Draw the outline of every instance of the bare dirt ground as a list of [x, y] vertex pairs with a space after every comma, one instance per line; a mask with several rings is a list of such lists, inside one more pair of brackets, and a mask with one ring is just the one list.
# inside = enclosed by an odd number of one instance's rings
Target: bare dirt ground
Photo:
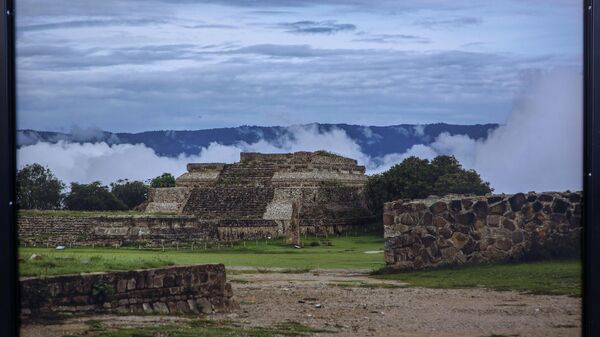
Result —
[[[512, 336], [553, 337], [580, 336], [581, 299], [562, 296], [528, 295], [515, 292], [501, 292], [483, 289], [433, 289], [404, 287], [400, 282], [372, 279], [361, 273], [339, 270], [324, 270], [315, 272], [298, 274], [274, 273], [240, 274], [227, 275], [232, 283], [235, 297], [241, 307], [232, 313], [211, 315], [210, 319], [229, 319], [246, 326], [267, 326], [288, 320], [335, 332], [319, 333], [314, 336], [388, 336], [411, 337], [432, 336], [455, 337]], [[140, 326], [184, 322], [189, 318], [161, 316], [125, 316], [101, 315], [81, 318], [71, 318], [58, 325], [27, 324], [22, 327], [22, 336], [27, 337], [41, 336], [50, 337], [84, 333], [90, 327], [84, 321], [93, 319], [109, 327]]]

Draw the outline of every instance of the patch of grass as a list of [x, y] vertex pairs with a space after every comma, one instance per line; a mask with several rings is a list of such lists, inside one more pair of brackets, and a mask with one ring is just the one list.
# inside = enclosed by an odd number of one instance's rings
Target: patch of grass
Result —
[[[19, 251], [20, 262], [19, 271], [21, 276], [34, 276], [68, 274], [72, 273], [151, 268], [176, 264], [192, 264], [223, 263], [226, 267], [245, 266], [256, 268], [260, 271], [233, 271], [232, 273], [276, 272], [291, 273], [305, 273], [318, 268], [363, 269], [368, 270], [384, 266], [384, 262], [379, 254], [365, 254], [364, 251], [379, 250], [383, 249], [383, 238], [376, 236], [333, 236], [328, 239], [333, 242], [333, 246], [324, 245], [297, 249], [286, 244], [285, 240], [249, 241], [238, 243], [231, 246], [209, 248], [205, 250], [198, 244], [195, 249], [139, 249], [135, 247], [107, 248], [68, 248], [63, 251], [47, 248], [21, 247]], [[28, 260], [33, 253], [43, 256], [41, 260]], [[273, 271], [273, 267], [280, 270]]]
[[154, 212], [126, 211], [82, 211], [60, 210], [17, 210], [17, 217], [23, 216], [32, 217], [85, 217], [108, 216], [139, 216], [144, 217], [144, 216], [177, 215], [177, 212]]
[[229, 282], [233, 283], [244, 284], [252, 283], [253, 282], [248, 280], [242, 279], [229, 279]]
[[174, 264], [174, 262], [160, 257], [156, 257], [125, 259], [120, 259], [116, 257], [110, 257], [102, 255], [86, 255], [51, 253], [36, 253], [40, 256], [38, 259], [30, 260], [31, 254], [25, 254], [19, 262], [19, 270], [20, 276], [44, 276], [51, 275], [72, 274], [84, 272], [94, 272], [112, 270], [121, 270], [144, 269], [155, 268]]
[[445, 268], [423, 271], [376, 275], [372, 276], [379, 279], [399, 280], [415, 287], [442, 288], [488, 288], [501, 291], [513, 290], [531, 294], [558, 295], [566, 295], [574, 297], [581, 297], [581, 260], [565, 260], [563, 261], [550, 261], [504, 264], [477, 265], [452, 268]]
[[362, 281], [335, 281], [327, 285], [346, 288], [362, 288], [377, 289], [375, 288], [390, 289], [405, 288], [408, 286], [400, 284], [382, 283], [370, 283]]
[[92, 329], [85, 333], [85, 336], [102, 337], [154, 337], [158, 336], [179, 337], [196, 337], [200, 336], [207, 337], [282, 337], [309, 336], [315, 333], [324, 332], [336, 332], [334, 331], [313, 328], [296, 322], [291, 321], [281, 322], [269, 327], [258, 327], [244, 328], [231, 321], [215, 321], [198, 319], [193, 321], [188, 324], [174, 325], [113, 329], [109, 330], [103, 329]]

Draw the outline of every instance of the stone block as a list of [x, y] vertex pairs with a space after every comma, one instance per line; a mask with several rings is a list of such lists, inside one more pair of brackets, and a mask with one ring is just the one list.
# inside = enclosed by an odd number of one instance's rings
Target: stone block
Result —
[[152, 304], [153, 310], [153, 311], [159, 314], [169, 314], [169, 309], [166, 303], [162, 302], [156, 302]]
[[432, 214], [439, 214], [448, 210], [446, 203], [442, 201], [438, 201], [430, 206], [430, 210]]

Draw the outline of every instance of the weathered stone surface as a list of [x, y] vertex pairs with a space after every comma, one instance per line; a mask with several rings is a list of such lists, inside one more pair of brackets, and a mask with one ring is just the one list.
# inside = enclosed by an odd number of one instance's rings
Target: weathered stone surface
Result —
[[[530, 192], [526, 195], [522, 194], [462, 198], [455, 196], [410, 201], [406, 200], [394, 202], [395, 223], [385, 227], [385, 260], [389, 267], [404, 270], [410, 270], [452, 264], [493, 262], [521, 258], [532, 246], [532, 237], [536, 237], [541, 245], [556, 245], [556, 249], [563, 247], [578, 247], [581, 233], [581, 193], [544, 193], [540, 195]], [[436, 213], [432, 218], [432, 226], [424, 226], [423, 222], [413, 221], [404, 232], [397, 229], [400, 225], [400, 219], [404, 219], [397, 209], [406, 209], [411, 218], [422, 219], [430, 211]], [[460, 200], [461, 208], [457, 206], [456, 200]]]
[[500, 201], [496, 203], [489, 206], [488, 210], [489, 214], [502, 215], [506, 212], [507, 208], [507, 204], [506, 201]]
[[488, 207], [489, 207], [487, 202], [482, 200], [480, 200], [474, 203], [472, 208], [475, 214], [479, 217], [485, 217], [488, 213]]
[[526, 197], [524, 193], [517, 193], [508, 199], [510, 205], [513, 212], [517, 212], [520, 211], [523, 206], [527, 201]]
[[552, 207], [552, 211], [555, 213], [564, 214], [568, 209], [570, 205], [569, 202], [568, 202], [558, 198], [554, 200]]
[[[224, 265], [211, 265], [178, 266], [164, 268], [118, 272], [95, 273], [46, 277], [42, 278], [32, 277], [20, 279], [22, 316], [35, 315], [41, 312], [71, 313], [94, 312], [180, 314], [199, 312], [197, 302], [201, 304], [202, 312], [209, 313], [215, 304], [225, 311], [233, 303], [231, 285], [226, 283]], [[151, 280], [144, 283], [140, 280]]]
[[501, 216], [497, 215], [488, 215], [486, 218], [486, 224], [489, 226], [494, 227], [498, 227], [500, 224], [501, 220]]
[[468, 212], [466, 213], [458, 214], [455, 218], [458, 223], [462, 225], [470, 226], [474, 224], [475, 220], [475, 216], [473, 212]]
[[454, 247], [458, 250], [462, 249], [463, 247], [467, 242], [469, 238], [468, 236], [463, 233], [459, 232], [455, 232], [451, 237], [451, 241], [453, 242]]
[[439, 216], [435, 216], [433, 219], [433, 225], [438, 227], [442, 227], [446, 225], [447, 223], [446, 219], [443, 217]]
[[502, 223], [503, 224], [503, 228], [505, 228], [512, 231], [516, 229], [514, 222], [512, 220], [508, 219], [504, 219]]
[[453, 200], [449, 202], [449, 208], [451, 211], [458, 212], [462, 210], [462, 204], [461, 200]]
[[447, 204], [443, 202], [438, 202], [436, 203], [435, 203], [431, 206], [430, 207], [431, 212], [435, 215], [443, 212], [447, 210], [448, 208]]

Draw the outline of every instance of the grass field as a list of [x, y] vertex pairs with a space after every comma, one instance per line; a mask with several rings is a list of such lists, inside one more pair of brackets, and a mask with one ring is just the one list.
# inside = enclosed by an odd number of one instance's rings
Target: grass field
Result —
[[[338, 268], [371, 270], [383, 267], [383, 239], [379, 236], [342, 236], [328, 238], [332, 245], [310, 246], [311, 241], [308, 239], [304, 248], [299, 249], [288, 246], [282, 240], [270, 241], [249, 241], [229, 247], [190, 250], [160, 249], [112, 248], [75, 248], [59, 251], [49, 248], [20, 248], [19, 253], [19, 272], [21, 276], [51, 275], [112, 270], [125, 270], [157, 267], [166, 265], [183, 264], [222, 263], [227, 267], [244, 266], [262, 268], [280, 268], [308, 270], [318, 268]], [[33, 254], [40, 255], [39, 259], [29, 259]]]
[[[20, 248], [19, 253], [19, 271], [21, 276], [38, 276], [114, 270], [127, 270], [181, 264], [223, 263], [227, 267], [256, 267], [259, 272], [278, 267], [282, 272], [307, 272], [314, 269], [359, 269], [374, 271], [384, 267], [383, 254], [383, 239], [379, 236], [342, 236], [329, 238], [331, 245], [321, 244], [317, 246], [310, 245], [314, 240], [306, 240], [304, 248], [298, 249], [286, 245], [283, 240], [265, 241], [250, 241], [232, 246], [195, 250], [116, 248], [68, 248], [63, 251], [45, 248]], [[399, 280], [408, 283], [408, 286], [438, 288], [470, 288], [477, 287], [501, 290], [514, 290], [536, 294], [553, 294], [575, 296], [581, 296], [581, 262], [576, 260], [484, 265], [391, 274], [373, 275], [378, 278]], [[34, 259], [30, 258], [34, 254], [39, 256]]]
[[392, 280], [400, 280], [407, 283], [411, 286], [434, 288], [472, 288], [476, 287], [500, 290], [515, 290], [534, 294], [567, 295], [577, 297], [581, 296], [582, 268], [580, 260], [566, 260], [564, 261], [550, 261], [523, 263], [468, 266], [457, 268], [448, 268], [425, 271], [394, 274], [375, 275], [376, 278]]

